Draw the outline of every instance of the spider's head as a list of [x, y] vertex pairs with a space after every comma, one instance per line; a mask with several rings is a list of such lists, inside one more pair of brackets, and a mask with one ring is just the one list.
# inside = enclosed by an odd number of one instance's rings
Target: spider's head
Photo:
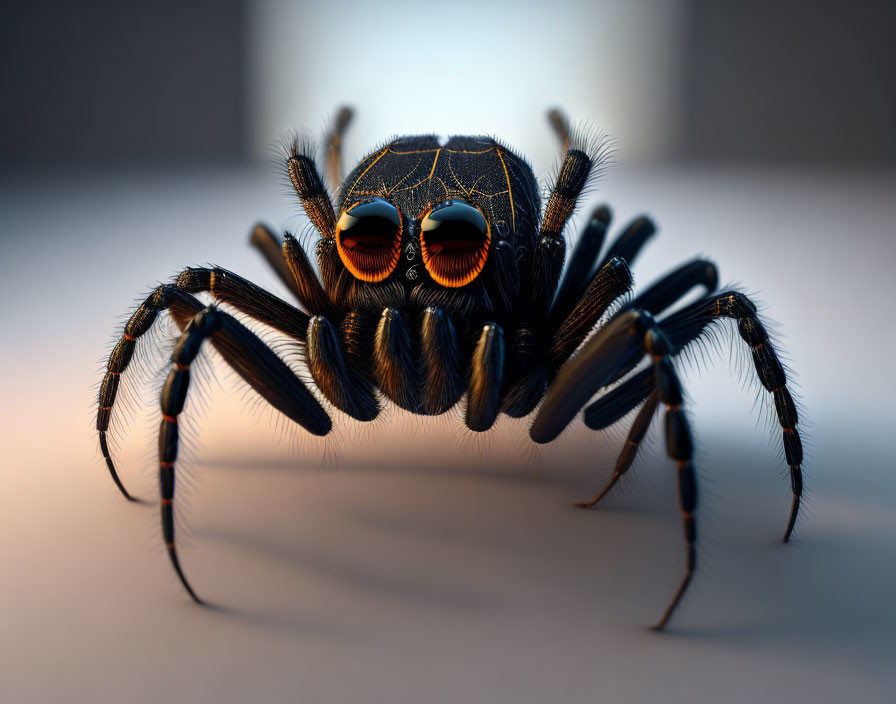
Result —
[[[334, 247], [325, 248], [326, 256], [338, 255], [343, 273], [352, 279], [345, 289], [350, 307], [374, 309], [387, 306], [438, 307], [462, 316], [499, 313], [508, 306], [508, 297], [501, 287], [513, 273], [500, 270], [516, 266], [517, 259], [532, 249], [537, 230], [539, 206], [537, 183], [528, 164], [490, 137], [454, 137], [442, 146], [434, 136], [397, 138], [364, 158], [345, 179], [338, 197]], [[321, 262], [322, 272], [328, 264]]]

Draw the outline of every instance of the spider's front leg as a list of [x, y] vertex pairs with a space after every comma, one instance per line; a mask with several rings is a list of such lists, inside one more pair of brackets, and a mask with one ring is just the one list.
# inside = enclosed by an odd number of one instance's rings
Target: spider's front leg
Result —
[[[670, 338], [675, 356], [704, 334], [707, 329], [721, 319], [728, 318], [736, 321], [739, 335], [750, 347], [756, 375], [765, 390], [772, 395], [776, 416], [781, 429], [785, 457], [790, 470], [792, 505], [782, 542], [790, 541], [798, 517], [803, 489], [802, 465], [803, 453], [796, 405], [788, 388], [787, 374], [764, 326], [757, 316], [756, 307], [746, 296], [738, 292], [729, 291], [704, 298], [662, 319], [659, 326]], [[656, 383], [649, 369], [636, 374], [585, 409], [584, 420], [588, 427], [599, 430], [611, 425], [648, 398]], [[695, 283], [701, 283], [711, 290], [716, 280], [715, 268], [709, 263], [699, 260], [688, 264], [673, 272], [637, 298], [634, 303], [643, 302], [652, 313], [661, 310]], [[605, 489], [593, 500], [581, 505], [587, 508], [599, 502], [632, 464], [644, 433], [641, 423], [650, 412], [645, 408], [637, 416], [614, 473]], [[618, 374], [611, 382], [622, 378], [623, 374]]]
[[691, 580], [696, 564], [696, 476], [691, 460], [693, 446], [688, 422], [681, 408], [683, 399], [679, 381], [671, 361], [672, 345], [649, 313], [637, 310], [629, 310], [617, 316], [585, 344], [574, 358], [560, 370], [530, 428], [530, 435], [535, 442], [548, 443], [557, 437], [592, 395], [608, 384], [621, 369], [630, 368], [646, 353], [651, 356], [657, 391], [651, 395], [636, 425], [643, 436], [653, 412], [660, 401], [666, 406], [666, 448], [668, 456], [676, 462], [678, 474], [679, 498], [687, 550], [687, 567], [685, 576], [661, 619], [653, 628], [662, 629], [681, 599]]
[[126, 490], [117, 474], [108, 445], [107, 434], [121, 379], [132, 358], [139, 339], [151, 329], [160, 312], [171, 309], [174, 318], [182, 329], [200, 304], [190, 293], [209, 292], [219, 301], [228, 303], [254, 319], [299, 340], [304, 340], [309, 318], [305, 313], [239, 276], [219, 268], [187, 268], [177, 278], [174, 284], [160, 286], [153, 290], [128, 320], [121, 335], [108, 360], [105, 374], [100, 387], [96, 426], [102, 454], [112, 477], [122, 494], [129, 500], [134, 500]]
[[282, 360], [257, 337], [231, 316], [213, 307], [204, 307], [197, 301], [189, 308], [200, 308], [186, 326], [171, 355], [172, 365], [161, 394], [162, 419], [159, 434], [159, 467], [162, 531], [169, 557], [184, 587], [196, 602], [203, 603], [189, 584], [180, 565], [175, 546], [173, 504], [175, 489], [175, 465], [179, 444], [178, 418], [184, 408], [190, 381], [189, 368], [207, 338], [225, 360], [256, 391], [274, 407], [315, 435], [326, 435], [331, 429], [331, 420], [311, 393]]
[[[310, 144], [303, 144], [297, 139], [290, 147], [287, 159], [287, 168], [302, 203], [319, 232], [325, 238], [332, 237], [335, 224], [335, 215], [331, 216], [332, 207], [322, 179], [318, 173], [312, 158]], [[309, 266], [301, 274], [296, 272], [295, 260], [291, 261], [290, 252], [286, 251], [286, 243], [269, 228], [259, 223], [252, 230], [250, 242], [262, 255], [280, 279], [304, 305], [308, 296], [315, 298], [320, 285]], [[324, 138], [325, 158], [325, 173], [331, 192], [335, 193], [341, 184], [342, 174], [342, 139], [353, 117], [353, 110], [347, 106], [341, 106], [330, 125]], [[322, 315], [330, 315], [329, 311], [315, 307], [308, 307], [309, 312]], [[304, 253], [294, 251], [293, 255], [304, 259]], [[303, 262], [298, 262], [299, 268], [303, 267]]]

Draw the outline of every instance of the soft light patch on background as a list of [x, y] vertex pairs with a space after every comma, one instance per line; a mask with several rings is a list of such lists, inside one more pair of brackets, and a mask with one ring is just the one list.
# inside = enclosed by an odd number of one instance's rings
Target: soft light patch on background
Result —
[[320, 128], [338, 105], [348, 102], [359, 110], [348, 144], [349, 161], [395, 133], [496, 134], [532, 160], [537, 173], [552, 165], [556, 150], [544, 118], [545, 108], [561, 104], [575, 120], [590, 120], [618, 140], [622, 160], [657, 160], [672, 154], [678, 134], [681, 12], [678, 2], [608, 0], [550, 3], [550, 10], [504, 0], [492, 3], [470, 2], [425, 5], [394, 0], [367, 5], [346, 0], [324, 3], [265, 0], [252, 5], [250, 42], [251, 70], [250, 91], [252, 142], [255, 155], [264, 159], [272, 142], [283, 132], [300, 127]]

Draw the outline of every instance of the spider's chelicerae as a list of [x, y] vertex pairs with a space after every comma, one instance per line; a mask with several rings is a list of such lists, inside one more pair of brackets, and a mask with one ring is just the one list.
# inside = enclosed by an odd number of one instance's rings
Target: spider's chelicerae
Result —
[[[201, 603], [182, 571], [175, 548], [173, 509], [179, 419], [188, 391], [191, 365], [205, 340], [270, 404], [314, 435], [327, 435], [336, 410], [364, 422], [377, 418], [385, 399], [412, 413], [442, 415], [466, 396], [463, 413], [467, 427], [479, 433], [491, 428], [500, 412], [517, 419], [534, 413], [529, 433], [535, 443], [552, 442], [584, 407], [584, 424], [600, 431], [638, 408], [609, 484], [583, 508], [596, 505], [628, 470], [660, 403], [665, 408], [665, 447], [676, 466], [687, 553], [687, 572], [656, 628], [663, 628], [687, 588], [696, 565], [695, 516], [697, 493], [690, 432], [673, 358], [721, 319], [732, 319], [751, 353], [758, 379], [774, 400], [794, 497], [783, 541], [790, 539], [800, 505], [802, 450], [796, 411], [783, 368], [751, 301], [736, 290], [716, 293], [717, 271], [711, 261], [697, 260], [683, 264], [626, 303], [634, 282], [629, 267], [655, 229], [648, 217], [637, 218], [601, 253], [611, 214], [605, 206], [597, 208], [564, 267], [564, 228], [589, 180], [606, 159], [606, 142], [576, 139], [560, 112], [549, 114], [565, 153], [543, 209], [531, 166], [501, 143], [489, 137], [455, 136], [443, 143], [433, 136], [398, 137], [364, 157], [340, 185], [341, 138], [352, 112], [342, 109], [326, 140], [326, 173], [337, 198], [334, 206], [309, 147], [297, 140], [289, 145], [284, 164], [307, 216], [320, 235], [316, 248], [320, 280], [297, 241], [258, 225], [251, 239], [306, 311], [301, 310], [231, 272], [218, 268], [187, 268], [170, 284], [157, 287], [131, 316], [110, 356], [99, 394], [97, 425], [102, 453], [119, 490], [130, 499], [114, 468], [106, 437], [119, 383], [138, 342], [166, 309], [182, 330], [162, 392], [159, 449], [162, 532], [172, 564], [191, 598]], [[304, 344], [304, 358], [317, 389], [335, 409], [327, 411], [294, 372], [265, 344], [233, 316], [194, 297], [201, 292]], [[705, 290], [697, 301], [663, 317], [658, 317], [696, 286]], [[614, 302], [619, 309], [595, 330]]]

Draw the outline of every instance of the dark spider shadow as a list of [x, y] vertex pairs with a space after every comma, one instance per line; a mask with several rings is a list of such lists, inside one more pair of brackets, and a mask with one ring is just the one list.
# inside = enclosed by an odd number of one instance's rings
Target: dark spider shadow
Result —
[[199, 608], [230, 621], [256, 628], [265, 632], [276, 632], [292, 636], [301, 636], [312, 640], [323, 638], [356, 642], [361, 635], [359, 631], [339, 627], [334, 620], [314, 619], [299, 617], [295, 613], [280, 611], [276, 612], [242, 608], [213, 602], [205, 601]]
[[435, 582], [434, 578], [410, 578], [395, 574], [385, 567], [375, 569], [366, 565], [354, 564], [346, 560], [328, 556], [321, 551], [309, 550], [271, 540], [233, 531], [222, 527], [210, 527], [196, 533], [201, 536], [255, 554], [262, 554], [297, 571], [310, 571], [326, 579], [340, 583], [360, 592], [397, 603], [415, 603], [427, 606], [444, 608], [451, 611], [458, 610], [480, 612], [493, 611], [501, 606], [500, 602], [482, 597], [470, 590], [450, 589]]
[[341, 462], [337, 469], [323, 468], [318, 464], [299, 462], [294, 463], [277, 459], [259, 461], [251, 459], [217, 458], [212, 457], [203, 460], [203, 466], [219, 468], [231, 471], [277, 471], [316, 474], [330, 472], [369, 474], [374, 473], [406, 474], [417, 476], [485, 478], [523, 486], [542, 485], [579, 487], [590, 477], [575, 478], [559, 471], [553, 472], [550, 468], [542, 470], [512, 466], [509, 461], [502, 463], [494, 463], [499, 469], [480, 466], [459, 468], [455, 465], [428, 465], [424, 468], [408, 463], [380, 462], [371, 461]]

